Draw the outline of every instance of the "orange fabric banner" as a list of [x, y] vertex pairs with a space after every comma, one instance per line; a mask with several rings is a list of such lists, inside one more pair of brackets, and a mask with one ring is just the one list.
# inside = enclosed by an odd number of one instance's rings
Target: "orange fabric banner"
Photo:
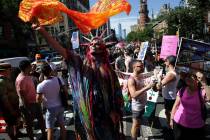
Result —
[[112, 16], [124, 11], [128, 14], [130, 13], [131, 7], [129, 3], [124, 0], [100, 0], [92, 7], [90, 11], [86, 13], [82, 13], [74, 10], [69, 9], [62, 3], [57, 0], [23, 0], [20, 4], [19, 12], [19, 16], [24, 22], [28, 22], [33, 20], [34, 17], [38, 18], [39, 23], [42, 25], [48, 25], [56, 23], [62, 21], [62, 17], [61, 12], [66, 13], [74, 22], [79, 29], [84, 33], [89, 33], [92, 29], [96, 29], [106, 23], [108, 19]]

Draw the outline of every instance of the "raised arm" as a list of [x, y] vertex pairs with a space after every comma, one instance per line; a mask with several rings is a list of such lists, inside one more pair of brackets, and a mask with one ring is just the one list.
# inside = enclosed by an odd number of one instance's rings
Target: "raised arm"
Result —
[[67, 55], [68, 57], [66, 49], [64, 48], [51, 36], [49, 34], [45, 29], [43, 26], [39, 26], [38, 24], [32, 24], [32, 28], [40, 32], [49, 44], [50, 45], [59, 53], [66, 59], [67, 59]]
[[161, 89], [162, 87], [175, 80], [176, 80], [176, 76], [174, 74], [170, 73], [166, 74], [166, 75], [162, 81], [159, 82], [161, 83], [157, 83], [157, 89]]
[[128, 89], [132, 98], [136, 98], [142, 95], [142, 94], [146, 94], [144, 93], [155, 85], [152, 83], [146, 85], [146, 86], [139, 90], [136, 89], [136, 87], [134, 79], [130, 78], [129, 77], [128, 84]]

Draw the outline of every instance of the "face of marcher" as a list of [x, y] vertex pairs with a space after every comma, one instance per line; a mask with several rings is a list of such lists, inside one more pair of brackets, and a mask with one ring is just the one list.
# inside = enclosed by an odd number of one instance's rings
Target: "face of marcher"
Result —
[[103, 48], [104, 50], [103, 45], [104, 45], [102, 41], [102, 40], [95, 38], [97, 39], [93, 39], [91, 42], [89, 49], [91, 54], [98, 54], [103, 52], [104, 51]]
[[198, 86], [198, 82], [196, 76], [194, 75], [187, 75], [185, 78], [185, 84], [186, 82], [187, 86], [192, 87], [194, 87], [194, 88]]
[[165, 63], [166, 67], [169, 67], [169, 60], [167, 59], [166, 58]]
[[144, 68], [143, 63], [139, 62], [138, 62], [136, 63], [135, 63], [133, 67], [135, 72], [138, 74], [142, 73], [143, 71], [144, 73]]
[[26, 71], [30, 73], [32, 70], [32, 66], [30, 64], [26, 69]]
[[204, 81], [204, 77], [203, 73], [199, 72], [197, 72], [196, 75], [197, 80], [200, 82]]

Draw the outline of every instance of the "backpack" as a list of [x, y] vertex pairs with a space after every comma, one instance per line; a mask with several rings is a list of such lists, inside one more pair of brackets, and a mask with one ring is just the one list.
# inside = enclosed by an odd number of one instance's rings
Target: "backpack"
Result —
[[[199, 99], [201, 106], [201, 112], [202, 118], [204, 121], [205, 122], [207, 118], [207, 109], [205, 104], [202, 98], [202, 93], [200, 88], [199, 87], [198, 96], [199, 94]], [[185, 86], [181, 88], [180, 91], [180, 97], [181, 99], [186, 88]]]

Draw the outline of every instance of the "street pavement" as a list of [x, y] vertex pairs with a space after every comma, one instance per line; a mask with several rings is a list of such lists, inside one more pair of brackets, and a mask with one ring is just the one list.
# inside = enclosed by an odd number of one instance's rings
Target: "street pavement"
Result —
[[[164, 106], [162, 97], [159, 97], [157, 102], [156, 104], [156, 108], [151, 117], [147, 118], [143, 118], [141, 124], [140, 131], [141, 137], [137, 139], [139, 140], [173, 140], [173, 134], [172, 130], [166, 128], [168, 128], [166, 121]], [[67, 111], [65, 111], [65, 121], [67, 132], [67, 140], [75, 140], [74, 131], [74, 125], [73, 112], [72, 107]], [[124, 133], [126, 137], [126, 140], [130, 140], [130, 136], [131, 136], [130, 132], [132, 123], [132, 115], [130, 114], [126, 114], [123, 118], [124, 129]], [[207, 104], [208, 113], [208, 117], [206, 123], [206, 133], [207, 131], [206, 139], [210, 139], [210, 106], [208, 105]], [[34, 134], [37, 140], [41, 140], [41, 130], [38, 129], [36, 124], [37, 124], [35, 119], [35, 123]], [[0, 136], [0, 140], [10, 140], [7, 135], [6, 133], [1, 133]], [[59, 129], [57, 126], [54, 131], [55, 135], [55, 140], [59, 140]], [[26, 137], [20, 138], [20, 140], [30, 140]], [[26, 129], [22, 129], [21, 132], [26, 133]]]

